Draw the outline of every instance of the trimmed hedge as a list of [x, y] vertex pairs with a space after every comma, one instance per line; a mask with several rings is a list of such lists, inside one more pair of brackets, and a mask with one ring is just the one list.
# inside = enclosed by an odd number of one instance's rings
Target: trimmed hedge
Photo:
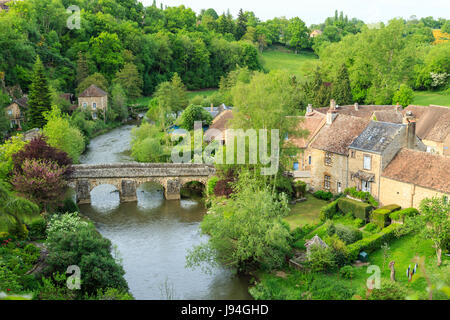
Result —
[[378, 233], [371, 235], [356, 242], [347, 246], [349, 253], [349, 258], [352, 260], [356, 260], [360, 252], [364, 250], [369, 253], [374, 251], [380, 248], [383, 243], [392, 241], [396, 237], [395, 233], [396, 229], [400, 228], [401, 226], [397, 224], [391, 224]]
[[335, 216], [338, 211], [338, 209], [337, 205], [338, 201], [336, 200], [326, 205], [320, 209], [320, 220], [322, 221], [326, 221], [327, 219], [331, 219]]
[[350, 244], [362, 239], [362, 233], [361, 231], [357, 229], [352, 227], [339, 224], [338, 223], [335, 227], [335, 231], [337, 235], [341, 240], [345, 242], [346, 245]]
[[388, 225], [390, 224], [390, 214], [401, 209], [401, 206], [395, 204], [391, 204], [391, 205], [384, 206], [373, 211], [371, 217], [371, 221], [376, 224], [381, 228], [383, 228]]
[[419, 212], [417, 209], [413, 208], [406, 208], [401, 210], [393, 212], [390, 214], [390, 218], [393, 220], [400, 221], [404, 219], [404, 217], [408, 217], [415, 216], [419, 214]]
[[390, 204], [392, 205], [387, 205], [380, 208], [385, 209], [392, 211], [391, 212], [397, 211], [401, 209], [401, 206], [396, 204]]
[[349, 195], [354, 198], [357, 198], [370, 204], [374, 207], [377, 207], [379, 204], [373, 197], [369, 192], [358, 191], [355, 187], [350, 187], [352, 188], [346, 188], [343, 192], [347, 195]]
[[329, 200], [333, 197], [333, 194], [331, 192], [327, 192], [322, 190], [319, 190], [313, 193], [313, 195], [317, 198], [328, 201]]
[[338, 206], [339, 210], [346, 214], [351, 212], [355, 217], [361, 219], [366, 222], [369, 218], [370, 213], [373, 207], [369, 204], [357, 201], [352, 199], [346, 198], [341, 198], [337, 200], [338, 202]]

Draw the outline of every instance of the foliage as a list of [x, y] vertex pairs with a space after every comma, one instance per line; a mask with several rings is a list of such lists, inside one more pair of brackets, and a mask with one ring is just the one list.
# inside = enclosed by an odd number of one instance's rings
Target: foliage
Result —
[[361, 231], [357, 229], [352, 227], [339, 224], [338, 223], [335, 227], [335, 231], [338, 237], [346, 243], [347, 245], [355, 242], [362, 239], [362, 235]]
[[380, 231], [381, 230], [377, 224], [371, 222], [367, 224], [366, 225], [365, 227], [364, 230], [365, 231], [372, 233], [376, 233]]
[[391, 211], [387, 209], [380, 208], [373, 211], [372, 210], [371, 217], [371, 222], [375, 223], [379, 228], [383, 228], [389, 224], [390, 222], [389, 216], [391, 212]]
[[363, 239], [349, 245], [348, 246], [349, 252], [349, 256], [351, 260], [355, 260], [360, 252], [364, 250], [369, 253], [378, 249], [379, 249], [382, 244], [388, 243], [396, 237], [396, 229], [401, 228], [396, 224], [392, 224], [387, 227], [383, 229], [378, 233], [365, 237]]
[[39, 286], [36, 298], [40, 300], [72, 300], [76, 298], [76, 291], [70, 290], [67, 286], [67, 276], [62, 272], [55, 272], [49, 277], [43, 277]]
[[392, 101], [392, 103], [398, 103], [404, 107], [406, 107], [412, 103], [414, 98], [414, 93], [412, 89], [408, 86], [405, 84], [401, 84], [399, 89], [395, 92]]
[[391, 220], [400, 221], [404, 219], [406, 217], [411, 217], [415, 216], [419, 214], [419, 212], [417, 209], [413, 208], [406, 208], [404, 209], [392, 212], [389, 216], [391, 219]]
[[352, 199], [346, 198], [341, 198], [337, 200], [338, 202], [338, 206], [339, 210], [346, 214], [352, 212], [355, 217], [363, 220], [364, 221], [368, 221], [370, 212], [371, 212], [372, 208], [372, 206], [366, 203], [360, 202]]
[[362, 200], [370, 204], [374, 207], [378, 207], [379, 204], [378, 203], [369, 192], [359, 191], [357, 191], [355, 187], [351, 187], [344, 190], [344, 193], [351, 196], [352, 197]]
[[196, 105], [189, 105], [183, 112], [180, 118], [180, 121], [181, 127], [189, 131], [193, 130], [194, 128], [194, 122], [196, 121], [200, 121], [202, 122], [202, 126], [209, 125], [212, 121], [212, 117], [209, 112], [204, 109], [203, 107]]
[[64, 199], [63, 203], [59, 205], [56, 209], [56, 213], [62, 213], [60, 214], [67, 213], [79, 212], [79, 208], [75, 201], [71, 198], [68, 198]]
[[401, 284], [387, 280], [383, 279], [381, 281], [381, 285], [380, 289], [374, 288], [367, 299], [371, 300], [405, 300], [407, 292], [405, 288]]
[[352, 279], [354, 276], [354, 270], [352, 266], [348, 265], [341, 267], [339, 271], [340, 276], [345, 279]]
[[126, 63], [123, 68], [123, 69], [116, 73], [115, 82], [121, 85], [121, 86], [125, 91], [126, 95], [130, 101], [133, 101], [140, 97], [142, 93], [143, 81], [138, 72], [137, 68], [134, 64], [130, 63]]
[[1, 180], [5, 181], [8, 180], [13, 170], [14, 166], [13, 159], [13, 155], [20, 151], [28, 142], [24, 142], [23, 135], [18, 135], [14, 136], [7, 140], [4, 144], [0, 145], [0, 182]]
[[101, 300], [134, 300], [133, 296], [129, 293], [123, 290], [122, 290], [115, 288], [108, 288], [104, 290], [103, 289], [99, 289], [96, 295], [96, 299]]
[[28, 118], [29, 126], [33, 128], [42, 128], [47, 122], [44, 116], [45, 112], [50, 110], [51, 106], [51, 97], [48, 82], [44, 71], [44, 67], [42, 61], [38, 55], [34, 68], [32, 82], [30, 88], [28, 103]]
[[111, 120], [125, 120], [129, 117], [128, 116], [127, 97], [125, 92], [121, 85], [117, 83], [112, 86], [111, 93], [111, 107], [109, 111], [113, 113], [113, 119]]
[[162, 139], [164, 138], [164, 133], [159, 130], [156, 126], [148, 123], [144, 123], [139, 127], [133, 128], [131, 133], [132, 137], [131, 148], [132, 152], [131, 154], [134, 159], [140, 162], [165, 162], [166, 158], [168, 157], [168, 153], [165, 149], [162, 143]]
[[188, 100], [185, 87], [181, 79], [176, 72], [173, 76], [171, 81], [164, 82], [160, 84], [157, 88], [154, 96], [156, 97], [159, 105], [168, 113], [174, 112], [176, 113], [186, 108], [188, 104]]
[[208, 180], [206, 190], [207, 195], [210, 196], [214, 195], [214, 190], [217, 183], [219, 179], [217, 176], [213, 176]]
[[349, 77], [347, 67], [343, 63], [339, 70], [337, 75], [336, 80], [333, 84], [332, 91], [332, 97], [338, 105], [347, 105], [352, 104], [353, 100]]
[[226, 202], [214, 202], [209, 212], [205, 217], [201, 225], [203, 232], [210, 235], [208, 243], [197, 247], [188, 254], [188, 266], [199, 266], [203, 263], [219, 263], [242, 272], [247, 272], [255, 268], [259, 268], [271, 270], [280, 266], [284, 263], [286, 254], [290, 251], [289, 241], [290, 237], [289, 231], [280, 219], [287, 214], [289, 210], [286, 197], [273, 195], [267, 188], [251, 182], [247, 176], [241, 176], [235, 192]]
[[47, 138], [47, 143], [51, 146], [63, 151], [67, 153], [74, 163], [78, 163], [79, 157], [85, 148], [84, 138], [79, 129], [71, 125], [68, 117], [61, 114], [61, 111], [57, 107], [53, 107], [51, 111], [44, 116], [47, 121], [47, 123], [42, 130]]
[[95, 229], [94, 225], [90, 223], [82, 221], [76, 213], [58, 216], [53, 216], [49, 223], [48, 231], [48, 237], [46, 242], [49, 252], [47, 263], [53, 270], [62, 272], [66, 270], [67, 266], [74, 265], [78, 265], [83, 271], [81, 275], [82, 287], [82, 291], [92, 294], [101, 288], [115, 288], [127, 290], [128, 286], [123, 276], [125, 272], [121, 266], [119, 266], [111, 254], [111, 242], [107, 239], [103, 238]]
[[329, 200], [333, 197], [333, 195], [332, 193], [328, 191], [319, 190], [313, 193], [313, 195], [317, 198], [328, 201]]
[[320, 220], [323, 221], [327, 220], [328, 219], [332, 219], [338, 211], [338, 205], [337, 207], [338, 201], [336, 200], [328, 204], [321, 208], [320, 213]]
[[78, 96], [83, 92], [89, 87], [92, 85], [94, 85], [106, 92], [108, 92], [108, 80], [100, 73], [95, 73], [85, 78], [84, 80], [80, 82], [76, 90], [76, 92]]
[[46, 208], [54, 205], [61, 201], [65, 191], [66, 183], [63, 177], [65, 171], [65, 167], [60, 167], [56, 162], [45, 160], [25, 159], [21, 167], [21, 172], [16, 172], [12, 181], [14, 188], [21, 194], [28, 199]]
[[37, 217], [39, 218], [34, 219], [29, 223], [27, 223], [28, 227], [29, 234], [28, 235], [31, 241], [45, 239], [46, 235], [46, 230], [47, 224], [46, 220], [42, 217]]
[[317, 272], [329, 272], [335, 269], [336, 263], [335, 259], [335, 255], [332, 248], [328, 247], [322, 247], [318, 245], [314, 245], [309, 247], [308, 256], [308, 265], [312, 271]]

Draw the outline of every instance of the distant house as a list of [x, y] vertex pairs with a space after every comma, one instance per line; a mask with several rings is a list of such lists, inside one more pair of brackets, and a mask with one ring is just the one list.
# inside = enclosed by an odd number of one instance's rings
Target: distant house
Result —
[[228, 121], [233, 118], [232, 110], [228, 109], [222, 112], [215, 118], [213, 120], [209, 128], [205, 133], [205, 141], [217, 140], [222, 141], [225, 145], [227, 142], [227, 130], [229, 127]]
[[98, 118], [98, 112], [106, 112], [108, 105], [108, 95], [105, 91], [94, 85], [90, 86], [78, 96], [78, 107], [84, 110], [91, 110], [93, 120]]
[[17, 128], [18, 130], [22, 130], [23, 125], [26, 120], [25, 114], [28, 107], [28, 98], [26, 97], [22, 97], [22, 98], [14, 100], [9, 106], [7, 106], [5, 110], [8, 118], [10, 122], [10, 127], [13, 128]]
[[323, 34], [323, 31], [322, 31], [318, 29], [315, 29], [317, 30], [313, 30], [310, 34], [310, 37], [313, 38]]

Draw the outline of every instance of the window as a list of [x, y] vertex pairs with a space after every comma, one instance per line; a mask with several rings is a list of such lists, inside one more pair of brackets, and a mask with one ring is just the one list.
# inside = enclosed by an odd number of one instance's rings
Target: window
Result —
[[332, 162], [332, 153], [330, 152], [326, 152], [325, 155], [325, 165], [331, 166]]
[[94, 120], [97, 119], [97, 114], [95, 111], [93, 114], [92, 112], [92, 117]]
[[342, 191], [341, 182], [337, 182], [337, 193], [341, 193]]
[[324, 189], [329, 190], [331, 186], [331, 177], [329, 175], [325, 175], [324, 178]]
[[11, 116], [12, 116], [12, 110], [8, 110], [8, 115]]
[[355, 150], [351, 150], [351, 158], [355, 158], [356, 152]]
[[369, 155], [364, 155], [363, 166], [364, 169], [367, 170], [371, 170], [371, 156]]
[[83, 108], [86, 109], [87, 107], [87, 103], [83, 103]]
[[312, 158], [310, 155], [308, 158], [308, 164], [311, 165], [311, 162]]
[[363, 180], [361, 181], [362, 185], [362, 191], [365, 192], [369, 192], [370, 194], [370, 182]]
[[93, 106], [92, 106], [95, 111], [96, 108], [96, 103], [93, 103]]
[[293, 165], [293, 170], [296, 171], [299, 169], [299, 163], [298, 162], [294, 162]]

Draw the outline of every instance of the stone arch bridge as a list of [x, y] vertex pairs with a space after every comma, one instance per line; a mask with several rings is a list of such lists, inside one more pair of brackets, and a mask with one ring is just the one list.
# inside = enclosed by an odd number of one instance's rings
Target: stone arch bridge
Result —
[[129, 163], [97, 164], [81, 164], [72, 166], [73, 171], [68, 178], [69, 185], [75, 189], [78, 203], [90, 203], [90, 193], [96, 186], [107, 184], [115, 186], [119, 192], [121, 202], [137, 201], [136, 191], [139, 185], [148, 182], [158, 182], [164, 189], [165, 199], [172, 200], [180, 199], [180, 190], [183, 185], [189, 182], [196, 181], [200, 182], [205, 185], [210, 177], [215, 174], [215, 170], [213, 166], [202, 164], [194, 164], [188, 163], [184, 164], [164, 163], [139, 163], [131, 162]]

